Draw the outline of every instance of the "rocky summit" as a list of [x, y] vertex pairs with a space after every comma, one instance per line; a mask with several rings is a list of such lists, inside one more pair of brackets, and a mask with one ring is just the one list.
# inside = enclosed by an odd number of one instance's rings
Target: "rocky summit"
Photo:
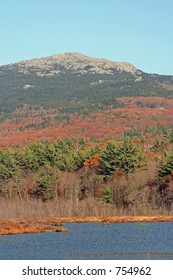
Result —
[[173, 98], [173, 76], [166, 76], [162, 75], [148, 74], [136, 68], [132, 64], [125, 62], [115, 62], [104, 59], [93, 58], [79, 53], [64, 53], [46, 57], [23, 61], [17, 63], [5, 65], [0, 67], [0, 118], [2, 119], [12, 113], [23, 108], [43, 108], [47, 109], [52, 108], [56, 108], [59, 113], [85, 114], [89, 114], [94, 111], [99, 111], [109, 106], [116, 108], [122, 105], [118, 98], [124, 97], [151, 96], [163, 96]]
[[114, 62], [104, 59], [93, 58], [79, 53], [66, 53], [62, 54], [57, 54], [52, 56], [22, 61], [14, 64], [10, 64], [6, 66], [9, 69], [17, 70], [25, 74], [29, 74], [31, 71], [35, 71], [38, 76], [55, 76], [59, 75], [65, 71], [69, 70], [79, 74], [88, 74], [86, 73], [95, 74], [109, 74], [113, 75], [114, 74], [113, 70], [117, 70], [121, 72], [123, 71], [131, 73], [135, 75], [140, 75], [141, 71], [135, 68], [132, 64], [125, 62]]

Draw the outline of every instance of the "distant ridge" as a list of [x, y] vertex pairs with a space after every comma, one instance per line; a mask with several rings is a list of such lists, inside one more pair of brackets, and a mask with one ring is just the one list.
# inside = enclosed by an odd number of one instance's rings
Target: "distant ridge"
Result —
[[141, 96], [161, 96], [173, 98], [173, 76], [158, 75], [145, 73], [127, 62], [115, 62], [104, 59], [90, 57], [76, 52], [71, 53], [57, 54], [47, 57], [37, 58], [6, 65], [0, 67], [0, 116], [3, 120], [5, 115], [23, 109], [33, 108], [36, 109], [43, 108], [47, 109], [52, 108], [56, 108], [58, 113], [67, 114], [89, 114], [95, 111], [99, 111], [110, 106], [114, 108], [123, 106], [118, 98], [132, 96], [136, 97]]
[[51, 56], [39, 58], [29, 60], [25, 60], [15, 63], [9, 64], [2, 67], [7, 67], [10, 69], [14, 69], [26, 74], [33, 68], [35, 69], [38, 76], [42, 76], [59, 75], [62, 71], [61, 66], [66, 70], [71, 70], [77, 73], [84, 74], [88, 73], [97, 74], [113, 74], [113, 68], [119, 71], [123, 71], [135, 74], [135, 75], [139, 75], [140, 71], [131, 64], [126, 62], [115, 62], [104, 59], [95, 58], [84, 55], [76, 52], [71, 53], [57, 54]]

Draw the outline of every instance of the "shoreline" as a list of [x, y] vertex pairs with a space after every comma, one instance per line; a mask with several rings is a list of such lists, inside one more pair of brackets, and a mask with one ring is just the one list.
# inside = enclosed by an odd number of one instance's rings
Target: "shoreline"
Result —
[[53, 232], [66, 232], [69, 230], [64, 227], [64, 223], [82, 223], [99, 222], [107, 225], [113, 223], [122, 223], [137, 222], [141, 223], [146, 222], [173, 222], [173, 216], [165, 216], [160, 215], [156, 216], [104, 216], [98, 217], [94, 216], [74, 217], [65, 217], [43, 218], [37, 218], [29, 219], [31, 218], [20, 219], [22, 218], [8, 219], [0, 220], [0, 235], [5, 235], [24, 234], [30, 233]]

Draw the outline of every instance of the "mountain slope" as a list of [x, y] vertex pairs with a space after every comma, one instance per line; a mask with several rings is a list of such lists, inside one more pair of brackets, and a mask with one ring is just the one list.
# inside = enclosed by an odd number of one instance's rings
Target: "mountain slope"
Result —
[[137, 69], [132, 65], [128, 63], [118, 62], [113, 62], [103, 59], [92, 58], [78, 53], [65, 53], [48, 57], [30, 60], [7, 65], [0, 67], [0, 111], [1, 117], [5, 115], [27, 106], [35, 109], [46, 108], [56, 108], [58, 113], [88, 114], [88, 113], [104, 109], [107, 106], [118, 107], [122, 106], [121, 102], [118, 98], [126, 96], [165, 96], [171, 98], [173, 97], [173, 76], [151, 75], [143, 72]]
[[39, 58], [30, 60], [23, 61], [5, 66], [5, 68], [12, 69], [25, 74], [30, 74], [31, 71], [34, 71], [37, 76], [58, 76], [64, 73], [68, 70], [74, 73], [83, 74], [91, 73], [92, 74], [114, 74], [113, 70], [124, 71], [135, 74], [140, 74], [140, 71], [136, 69], [133, 65], [125, 62], [114, 62], [104, 59], [100, 59], [94, 58], [84, 55], [77, 53], [67, 53], [55, 55], [48, 57]]

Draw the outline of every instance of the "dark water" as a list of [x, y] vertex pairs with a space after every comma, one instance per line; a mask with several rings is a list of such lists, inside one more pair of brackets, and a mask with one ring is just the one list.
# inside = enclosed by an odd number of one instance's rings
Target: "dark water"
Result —
[[152, 259], [159, 260], [173, 259], [173, 223], [130, 223], [105, 225], [100, 223], [72, 224], [69, 224], [64, 225], [70, 230], [64, 233], [46, 232], [48, 233], [17, 235], [0, 236], [0, 260], [14, 259], [18, 260], [22, 259], [41, 260], [71, 260], [80, 259], [97, 260], [101, 259], [106, 260], [117, 259], [132, 260], [136, 259], [141, 260], [141, 259], [150, 260]]

